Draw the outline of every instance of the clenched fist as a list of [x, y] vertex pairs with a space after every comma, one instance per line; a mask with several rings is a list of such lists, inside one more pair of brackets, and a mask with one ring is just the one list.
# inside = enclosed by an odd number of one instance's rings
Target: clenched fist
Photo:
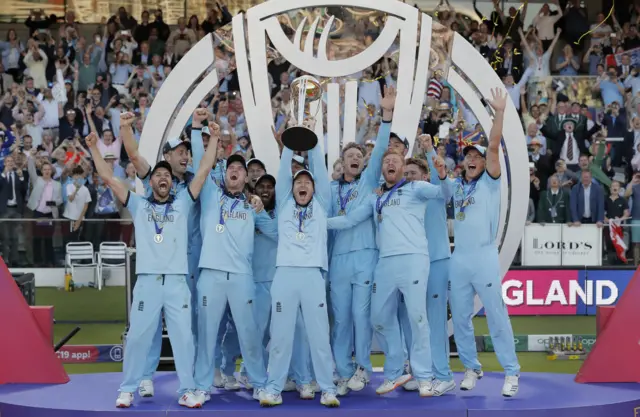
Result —
[[93, 148], [93, 147], [97, 146], [97, 135], [93, 132], [92, 131], [85, 139], [86, 143], [89, 148]]
[[120, 115], [120, 126], [123, 127], [128, 127], [132, 126], [132, 125], [136, 119], [135, 115], [133, 113], [129, 112], [125, 112]]

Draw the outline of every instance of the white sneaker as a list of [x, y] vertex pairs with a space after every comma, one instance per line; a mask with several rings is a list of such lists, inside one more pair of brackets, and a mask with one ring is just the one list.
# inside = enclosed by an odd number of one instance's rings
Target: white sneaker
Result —
[[188, 408], [201, 408], [203, 403], [204, 402], [202, 398], [191, 391], [187, 391], [181, 396], [179, 400], [179, 405], [184, 406]]
[[321, 392], [321, 389], [317, 382], [318, 381], [312, 381], [311, 384], [310, 384], [315, 394]]
[[216, 368], [214, 371], [214, 379], [213, 386], [216, 388], [224, 388], [224, 381], [223, 376], [220, 370]]
[[423, 380], [418, 382], [419, 388], [419, 395], [422, 397], [432, 397], [433, 395], [433, 384], [432, 380]]
[[412, 379], [412, 375], [406, 374], [399, 377], [392, 381], [386, 379], [376, 390], [376, 394], [383, 395], [388, 393], [396, 389], [401, 386], [403, 386]]
[[304, 384], [304, 385], [297, 387], [299, 394], [300, 399], [305, 400], [313, 400], [315, 397], [315, 392], [310, 384]]
[[519, 375], [517, 376], [506, 376], [502, 391], [502, 395], [505, 397], [514, 397], [518, 393], [519, 387]]
[[151, 380], [142, 380], [139, 386], [138, 391], [140, 397], [146, 398], [153, 397], [154, 395], [154, 388], [153, 381]]
[[478, 370], [466, 369], [463, 380], [460, 385], [460, 389], [464, 391], [468, 391], [473, 389], [476, 385], [477, 381], [483, 377], [483, 370]]
[[237, 391], [241, 389], [242, 385], [238, 382], [234, 376], [229, 376], [223, 375], [224, 387], [225, 390], [230, 391]]
[[350, 390], [355, 391], [361, 391], [370, 381], [368, 373], [364, 368], [359, 367], [354, 374], [349, 380], [347, 385]]
[[342, 379], [339, 379], [336, 385], [336, 395], [339, 396], [345, 396], [349, 391], [348, 384], [349, 380], [345, 378], [340, 378]]
[[456, 385], [455, 381], [452, 380], [448, 381], [443, 381], [435, 379], [433, 383], [433, 396], [440, 396], [446, 393], [455, 389]]
[[249, 380], [248, 375], [242, 374], [241, 373], [238, 379], [238, 382], [246, 388], [244, 389], [251, 390], [253, 389], [253, 387]]
[[257, 401], [260, 401], [261, 396], [263, 395], [264, 389], [262, 388], [254, 388], [253, 391], [253, 399]]
[[129, 408], [133, 403], [134, 396], [133, 393], [129, 393], [121, 392], [118, 397], [116, 401], [116, 407], [119, 408]]
[[323, 392], [321, 398], [321, 404], [327, 407], [331, 407], [331, 408], [340, 406], [340, 402], [335, 394], [327, 392]]
[[296, 384], [293, 380], [289, 379], [288, 378], [283, 388], [283, 392], [291, 392], [296, 391]]
[[202, 390], [196, 390], [195, 393], [195, 395], [201, 399], [203, 405], [207, 402], [211, 400], [211, 396], [210, 392]]
[[404, 385], [403, 384], [403, 389], [407, 391], [418, 391], [419, 389], [419, 384], [417, 380], [413, 379], [412, 379], [409, 381]]
[[282, 403], [282, 396], [279, 394], [274, 394], [268, 393], [264, 390], [260, 395], [259, 402], [260, 400], [260, 406], [265, 407], [271, 407], [275, 406], [283, 404]]

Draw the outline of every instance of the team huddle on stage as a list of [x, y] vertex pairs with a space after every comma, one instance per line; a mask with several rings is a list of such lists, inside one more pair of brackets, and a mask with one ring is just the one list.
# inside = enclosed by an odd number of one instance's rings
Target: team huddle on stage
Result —
[[[121, 115], [122, 141], [145, 187], [145, 195], [137, 195], [113, 176], [112, 167], [101, 158], [94, 133], [86, 139], [100, 176], [131, 213], [135, 227], [137, 275], [125, 348], [123, 378], [116, 407], [131, 407], [136, 390], [141, 397], [154, 396], [153, 375], [159, 363], [164, 316], [180, 384], [179, 405], [198, 409], [211, 399], [212, 386], [229, 390], [250, 389], [263, 407], [282, 404], [282, 391], [298, 391], [300, 398], [310, 400], [321, 391], [321, 404], [336, 408], [349, 391], [361, 391], [369, 382], [373, 372], [370, 353], [374, 333], [385, 355], [384, 380], [375, 390], [380, 396], [401, 387], [425, 397], [440, 396], [457, 388], [450, 368], [447, 323], [447, 298], [450, 304], [458, 353], [466, 370], [459, 388], [471, 391], [483, 374], [478, 360], [472, 321], [475, 294], [483, 301], [496, 354], [505, 371], [504, 396], [513, 397], [518, 391], [519, 366], [511, 326], [501, 292], [501, 277], [496, 238], [500, 207], [500, 145], [507, 94], [499, 89], [492, 93], [493, 123], [487, 148], [475, 144], [465, 147], [462, 177], [450, 178], [428, 135], [419, 136], [426, 159], [405, 159], [410, 143], [390, 130], [396, 90], [388, 88], [381, 102], [382, 120], [374, 148], [365, 168], [365, 150], [355, 143], [347, 143], [342, 152], [343, 178], [330, 183], [323, 153], [317, 146], [308, 152], [308, 166], [290, 149], [284, 147], [277, 177], [267, 174], [263, 162], [234, 155], [224, 160], [216, 159], [221, 128], [209, 121], [206, 108], [194, 111], [190, 141], [170, 140], [163, 146], [164, 160], [151, 167], [138, 152], [131, 125], [135, 118], [130, 112]], [[453, 196], [455, 251], [451, 253], [447, 228], [446, 204]], [[243, 357], [239, 377], [234, 376], [236, 357]]]

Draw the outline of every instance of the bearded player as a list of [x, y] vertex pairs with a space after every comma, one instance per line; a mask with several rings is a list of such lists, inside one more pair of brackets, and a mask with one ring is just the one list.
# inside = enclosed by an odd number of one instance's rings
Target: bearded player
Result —
[[[433, 201], [446, 199], [448, 188], [445, 184], [437, 186], [421, 181], [407, 181], [404, 177], [404, 157], [392, 150], [384, 153], [382, 170], [385, 182], [378, 195], [370, 195], [369, 204], [361, 206], [345, 216], [332, 217], [328, 222], [329, 229], [344, 229], [352, 227], [373, 216], [376, 222], [379, 257], [375, 270], [371, 306], [371, 320], [374, 328], [381, 337], [385, 358], [384, 372], [385, 380], [376, 390], [378, 395], [386, 394], [407, 383], [413, 376], [403, 373], [404, 363], [404, 351], [398, 317], [399, 294], [403, 296], [410, 324], [412, 338], [410, 360], [413, 375], [418, 381], [421, 396], [433, 396], [431, 352], [429, 342], [429, 325], [426, 319], [426, 296], [430, 265], [428, 245], [424, 225], [424, 216], [428, 200]], [[439, 158], [435, 159], [437, 173], [443, 180], [446, 176], [444, 162]]]
[[[369, 381], [372, 368], [370, 357], [373, 331], [370, 320], [371, 290], [373, 283], [373, 273], [378, 257], [375, 239], [375, 228], [373, 220], [369, 219], [352, 228], [338, 231], [333, 237], [329, 274], [331, 307], [333, 315], [332, 343], [338, 376], [337, 395], [344, 395], [350, 390], [361, 391]], [[343, 216], [362, 204], [369, 204], [368, 200], [373, 190], [378, 187], [382, 168], [382, 157], [389, 145], [390, 129], [396, 97], [396, 89], [385, 87], [384, 96], [380, 104], [383, 113], [377, 139], [366, 169], [363, 170], [366, 151], [363, 147], [353, 142], [346, 145], [342, 154], [344, 172], [343, 177], [331, 184], [332, 216]], [[352, 357], [354, 350], [354, 333], [355, 335], [355, 370]]]
[[[163, 155], [165, 160], [171, 167], [173, 178], [171, 189], [173, 195], [182, 190], [186, 189], [193, 178], [194, 174], [188, 171], [189, 153], [191, 149], [190, 143], [176, 138], [168, 141], [163, 148]], [[200, 212], [199, 199], [190, 210], [188, 228], [190, 238], [187, 243], [187, 249], [189, 264], [189, 275], [187, 281], [193, 297], [191, 305], [193, 309], [192, 314], [192, 323], [194, 336], [197, 336], [196, 316], [195, 299], [196, 293], [195, 288], [198, 277], [198, 264], [202, 241], [199, 224]], [[129, 112], [120, 114], [120, 132], [125, 149], [136, 170], [138, 177], [142, 180], [147, 197], [151, 195], [150, 178], [151, 167], [146, 159], [139, 154], [137, 142], [134, 137], [132, 125], [136, 119], [135, 115]], [[160, 320], [155, 334], [150, 352], [146, 359], [145, 371], [138, 392], [141, 397], [154, 397], [153, 376], [159, 364], [162, 345], [162, 320]]]
[[[427, 204], [424, 223], [425, 231], [429, 245], [430, 270], [427, 286], [427, 316], [430, 328], [430, 340], [434, 378], [433, 383], [433, 396], [440, 396], [454, 389], [455, 385], [449, 363], [447, 316], [448, 276], [448, 265], [451, 254], [447, 224], [446, 201], [442, 200], [430, 200]], [[405, 167], [405, 176], [408, 181], [425, 181], [429, 179], [432, 184], [439, 186], [440, 180], [433, 162], [436, 156], [431, 137], [427, 135], [418, 136], [427, 160], [409, 158]], [[411, 345], [411, 332], [406, 310], [402, 301], [399, 317], [408, 352]], [[419, 390], [418, 384], [413, 380], [404, 385], [405, 390]]]

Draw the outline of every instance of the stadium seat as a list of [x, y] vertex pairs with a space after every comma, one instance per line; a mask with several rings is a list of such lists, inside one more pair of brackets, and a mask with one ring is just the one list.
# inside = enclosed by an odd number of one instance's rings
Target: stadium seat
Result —
[[98, 289], [101, 290], [103, 286], [103, 269], [120, 268], [124, 268], [126, 265], [126, 253], [127, 245], [122, 242], [101, 242], [97, 255], [98, 273], [99, 280], [98, 281]]
[[69, 268], [70, 269], [72, 277], [75, 276], [75, 269], [93, 269], [94, 277], [94, 286], [101, 288], [99, 276], [99, 265], [96, 259], [96, 255], [94, 252], [93, 244], [90, 242], [71, 242], [66, 245], [65, 264], [65, 276]]

